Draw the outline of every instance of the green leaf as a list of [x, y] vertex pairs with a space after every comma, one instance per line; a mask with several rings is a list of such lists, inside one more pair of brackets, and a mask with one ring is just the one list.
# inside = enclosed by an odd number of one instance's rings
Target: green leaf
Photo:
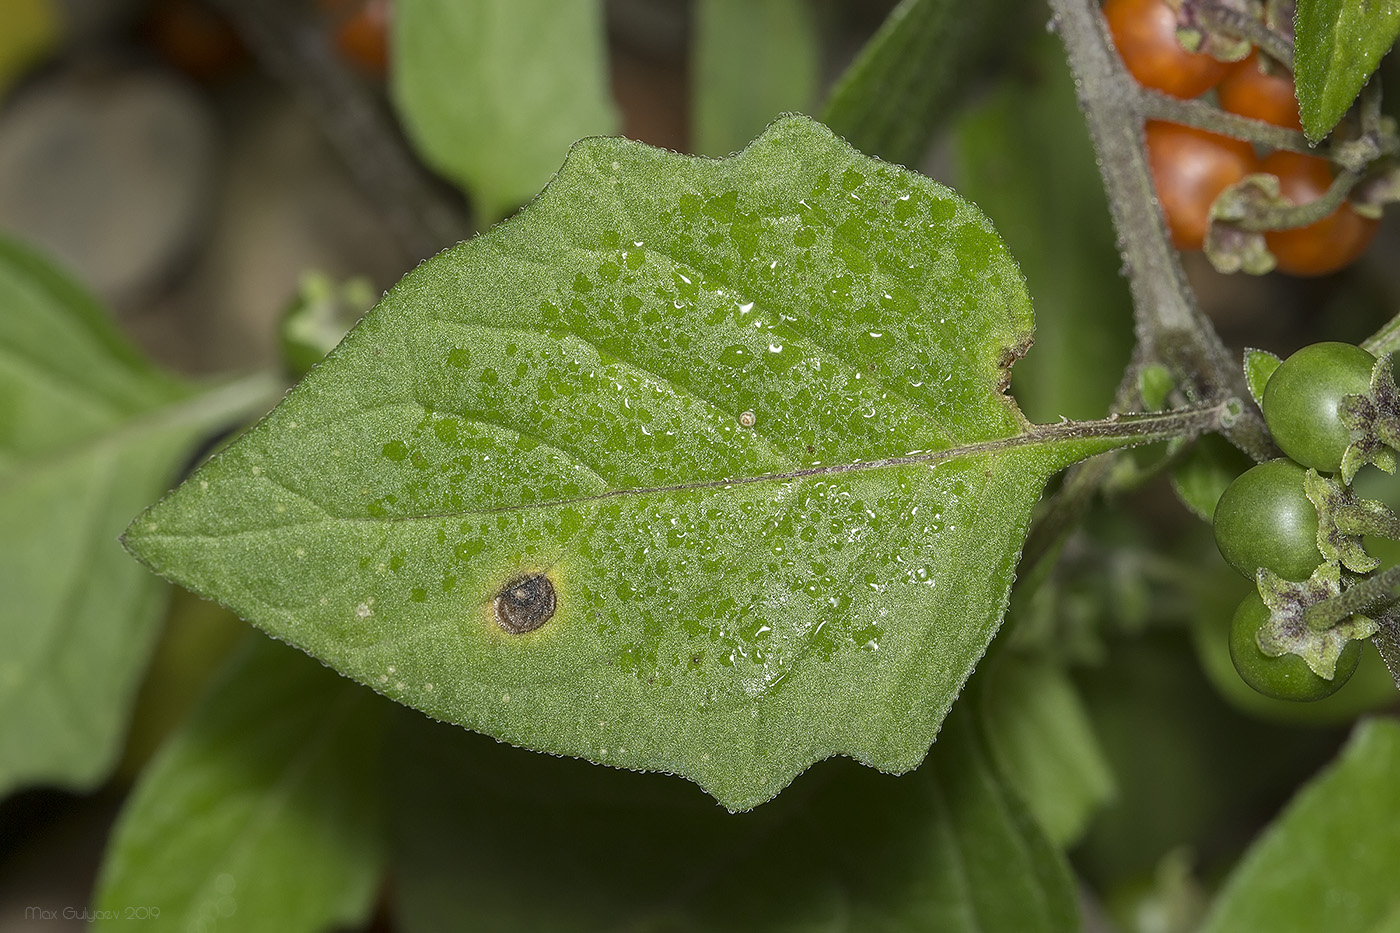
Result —
[[1077, 692], [1061, 667], [1052, 661], [1003, 652], [989, 661], [989, 665], [976, 682], [977, 704], [990, 749], [1001, 770], [1056, 845], [1069, 845], [1077, 840], [1098, 808], [1113, 797], [1115, 790], [1113, 777]]
[[394, 757], [399, 784], [393, 789], [398, 918], [406, 933], [459, 928], [467, 915], [473, 931], [581, 931], [631, 929], [790, 931], [824, 930], [1053, 931], [1078, 929], [1073, 883], [1064, 862], [1001, 779], [961, 706], [951, 717], [929, 762], [915, 774], [895, 780], [843, 762], [828, 763], [781, 800], [752, 814], [728, 815], [677, 782], [525, 754], [424, 720], [409, 721]]
[[383, 844], [381, 766], [383, 714], [390, 708], [373, 693], [339, 677], [299, 652], [259, 636], [239, 652], [197, 712], [170, 740], [144, 773], [118, 820], [99, 879], [94, 912], [112, 918], [105, 928], [124, 928], [129, 908], [159, 908], [158, 921], [143, 921], [153, 928], [313, 932], [365, 921], [378, 885]]
[[819, 40], [814, 6], [807, 0], [699, 0], [694, 10], [695, 41], [692, 74], [695, 152], [723, 156], [742, 148], [780, 114], [790, 111], [810, 112], [816, 103], [819, 85]]
[[922, 161], [937, 129], [946, 123], [958, 98], [970, 86], [966, 77], [986, 63], [994, 51], [1008, 43], [1008, 23], [1021, 6], [1006, 0], [966, 3], [955, 0], [902, 0], [834, 86], [821, 112], [821, 119], [858, 149], [899, 164], [916, 165]]
[[1191, 448], [1171, 470], [1171, 479], [1173, 488], [1182, 502], [1204, 521], [1210, 522], [1220, 497], [1233, 480], [1254, 464], [1248, 457], [1219, 435], [1204, 435], [1193, 442]]
[[1391, 718], [1362, 721], [1334, 764], [1303, 788], [1251, 849], [1227, 880], [1205, 923], [1204, 931], [1268, 930], [1283, 933], [1321, 930], [1386, 931], [1400, 929], [1400, 890], [1395, 883], [1395, 866], [1400, 864], [1400, 750], [1400, 724]]
[[[1049, 475], [1076, 459], [1126, 442], [1068, 425], [1032, 428], [1002, 393], [1007, 365], [1029, 340], [1030, 311], [1021, 275], [985, 218], [946, 187], [859, 155], [809, 119], [787, 118], [734, 160], [691, 159], [619, 139], [586, 140], [576, 147], [555, 181], [519, 218], [419, 266], [269, 416], [128, 529], [127, 546], [153, 567], [391, 697], [433, 715], [529, 748], [692, 778], [734, 810], [765, 802], [812, 762], [840, 753], [894, 773], [915, 767], [1000, 621], [1031, 508]], [[497, 622], [539, 608], [544, 626], [516, 635]]]
[[1013, 393], [1032, 420], [1102, 417], [1111, 404], [1133, 344], [1131, 300], [1124, 278], [1094, 153], [1078, 109], [1073, 80], [1057, 38], [1042, 35], [1028, 50], [1033, 80], [1011, 79], [956, 124], [956, 175], [961, 190], [989, 214], [1024, 269], [1035, 302], [1038, 326], [1035, 346], [1014, 372]]
[[167, 592], [163, 584], [132, 564], [115, 540], [130, 518], [171, 482], [195, 444], [269, 389], [265, 382], [237, 384], [201, 396], [157, 371], [122, 339], [93, 300], [47, 262], [15, 242], [0, 239], [0, 593], [0, 794], [27, 784], [50, 783], [81, 790], [100, 782], [115, 762], [134, 692], [156, 634]]
[[1244, 370], [1247, 386], [1255, 404], [1262, 407], [1264, 392], [1267, 382], [1282, 362], [1281, 358], [1271, 352], [1255, 349], [1246, 349], [1244, 356]]
[[580, 137], [614, 132], [619, 122], [608, 91], [604, 27], [601, 0], [510, 0], [397, 0], [394, 5], [392, 95], [409, 135], [426, 162], [469, 193], [484, 224], [496, 221], [535, 194], [549, 178], [572, 143]]
[[1295, 78], [1303, 128], [1310, 139], [1317, 141], [1326, 136], [1351, 106], [1356, 97], [1400, 34], [1400, 0], [1377, 0], [1361, 3], [1350, 0], [1298, 0], [1295, 16]]

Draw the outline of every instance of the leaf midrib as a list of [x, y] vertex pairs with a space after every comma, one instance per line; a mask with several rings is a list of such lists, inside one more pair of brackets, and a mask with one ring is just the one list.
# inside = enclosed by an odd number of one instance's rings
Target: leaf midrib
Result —
[[[635, 372], [647, 380], [653, 380], [679, 396], [692, 399], [720, 417], [730, 417], [730, 411], [715, 401], [669, 379], [632, 358], [602, 347], [589, 337], [572, 330], [564, 330], [567, 334], [593, 350], [602, 365], [608, 365], [611, 360]], [[612, 484], [596, 466], [575, 449], [563, 446], [561, 438], [548, 438], [508, 424], [467, 417], [455, 412], [437, 408], [416, 395], [412, 401], [428, 412], [442, 411], [469, 422], [489, 425], [537, 440], [560, 451], [587, 468], [607, 484]], [[432, 319], [449, 327], [461, 329], [476, 327], [540, 337], [541, 331], [529, 328], [513, 328], [484, 322], [455, 320], [435, 314]], [[753, 431], [763, 438], [768, 449], [775, 459], [790, 459], [789, 455], [754, 427]]]
[[[210, 534], [187, 532], [170, 533], [132, 528], [127, 537], [156, 540], [218, 540], [331, 522], [349, 524], [361, 523], [374, 525], [445, 520], [583, 505], [610, 499], [716, 489], [767, 482], [786, 482], [814, 477], [922, 465], [932, 466], [943, 462], [1040, 445], [1053, 446], [1098, 438], [1108, 449], [1131, 442], [1129, 434], [1094, 430], [1105, 426], [1098, 422], [1064, 422], [1057, 424], [1033, 427], [1030, 431], [1008, 438], [982, 442], [916, 455], [809, 467], [787, 472], [658, 486], [611, 490], [594, 495], [478, 510], [458, 510], [398, 516], [340, 516], [327, 514], [323, 517]], [[264, 472], [258, 478], [273, 483], [299, 497], [306, 497]], [[1052, 471], [1063, 465], [1058, 460], [1049, 466]]]

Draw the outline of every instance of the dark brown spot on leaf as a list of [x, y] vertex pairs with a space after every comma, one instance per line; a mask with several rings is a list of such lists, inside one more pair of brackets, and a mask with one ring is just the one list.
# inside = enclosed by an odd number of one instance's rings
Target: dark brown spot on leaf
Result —
[[998, 381], [998, 391], [1004, 393], [1009, 388], [1011, 380], [1011, 368], [1013, 364], [1025, 356], [1033, 344], [1033, 336], [1028, 336], [1018, 341], [1015, 345], [1003, 349], [997, 364], [1001, 371]]
[[556, 596], [554, 586], [544, 574], [517, 577], [506, 584], [495, 597], [494, 604], [496, 618], [501, 627], [512, 634], [522, 634], [539, 628], [554, 615], [556, 608]]

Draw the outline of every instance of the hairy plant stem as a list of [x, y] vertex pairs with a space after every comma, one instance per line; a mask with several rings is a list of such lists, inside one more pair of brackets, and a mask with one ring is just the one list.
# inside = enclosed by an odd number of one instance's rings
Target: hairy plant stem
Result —
[[1372, 611], [1379, 607], [1392, 605], [1399, 597], [1394, 590], [1400, 583], [1400, 566], [1396, 566], [1361, 580], [1344, 589], [1339, 595], [1326, 599], [1307, 607], [1303, 614], [1304, 623], [1314, 631], [1326, 630], [1355, 614]]
[[1378, 630], [1372, 639], [1388, 669], [1398, 689], [1400, 689], [1400, 614], [1394, 605], [1376, 616]]
[[1271, 29], [1261, 20], [1231, 5], [1208, 0], [1193, 0], [1190, 4], [1191, 17], [1209, 32], [1244, 40], [1262, 49], [1271, 57], [1292, 71], [1294, 58], [1294, 44], [1291, 37]]
[[[1097, 3], [1092, 0], [1049, 0], [1054, 16], [1052, 24], [1063, 41], [1097, 155], [1130, 284], [1141, 364], [1160, 362], [1167, 366], [1188, 399], [1249, 398], [1242, 370], [1199, 307], [1167, 235], [1143, 145], [1143, 124], [1150, 106], [1147, 95], [1127, 73], [1113, 45]], [[1246, 405], [1220, 429], [1227, 438], [1259, 461], [1278, 454], [1256, 409]]]
[[1187, 100], [1178, 98], [1144, 87], [1141, 91], [1141, 109], [1143, 118], [1167, 121], [1245, 140], [1265, 147], [1318, 155], [1318, 150], [1312, 147], [1302, 132], [1227, 112], [1207, 102], [1196, 99]]
[[1377, 81], [1363, 89], [1358, 115], [1359, 135], [1337, 134], [1323, 146], [1314, 147], [1303, 132], [1231, 113], [1200, 99], [1180, 99], [1149, 88], [1139, 88], [1142, 115], [1145, 119], [1162, 120], [1244, 140], [1271, 150], [1284, 150], [1328, 159], [1342, 168], [1362, 174], [1379, 156], [1400, 154], [1400, 137], [1387, 132], [1380, 118], [1380, 87]]
[[1376, 332], [1359, 345], [1375, 356], [1380, 357], [1400, 350], [1400, 314], [1397, 314]]
[[1263, 232], [1304, 227], [1326, 218], [1344, 203], [1349, 192], [1361, 178], [1360, 174], [1343, 169], [1333, 180], [1324, 194], [1312, 201], [1302, 204], [1251, 204], [1246, 216], [1237, 223], [1242, 229]]
[[[1064, 481], [1032, 526], [1022, 552], [1022, 575], [1034, 575], [1039, 562], [1053, 555], [1075, 527], [1112, 469], [1117, 452], [1111, 452], [1077, 463], [1067, 471]], [[1238, 406], [1232, 399], [1220, 404], [1181, 409], [1160, 414], [1088, 423], [1101, 426], [1098, 430], [1121, 430], [1126, 427], [1144, 434], [1144, 443], [1181, 438], [1188, 439], [1208, 431], [1219, 430], [1221, 422], [1229, 419]], [[1119, 391], [1120, 402], [1130, 399], [1136, 380], [1125, 380]]]

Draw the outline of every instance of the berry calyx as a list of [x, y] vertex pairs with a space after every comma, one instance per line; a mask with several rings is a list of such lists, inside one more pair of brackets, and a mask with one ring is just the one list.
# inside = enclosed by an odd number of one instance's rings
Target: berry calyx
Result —
[[1277, 699], [1299, 701], [1316, 701], [1331, 695], [1341, 688], [1352, 675], [1358, 665], [1362, 646], [1360, 641], [1351, 641], [1342, 650], [1332, 679], [1326, 679], [1313, 672], [1301, 656], [1288, 653], [1273, 657], [1264, 654], [1257, 641], [1257, 632], [1270, 619], [1270, 611], [1257, 592], [1251, 592], [1239, 605], [1231, 621], [1229, 640], [1230, 655], [1236, 669], [1243, 680], [1257, 692]]

